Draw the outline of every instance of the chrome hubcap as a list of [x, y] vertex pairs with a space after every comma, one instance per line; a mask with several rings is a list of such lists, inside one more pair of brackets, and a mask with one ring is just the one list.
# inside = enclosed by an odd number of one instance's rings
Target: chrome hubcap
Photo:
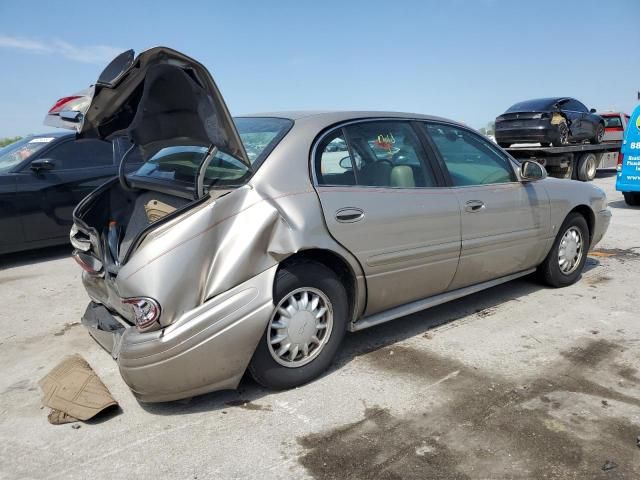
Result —
[[270, 320], [267, 340], [269, 350], [274, 360], [285, 367], [299, 367], [308, 363], [318, 356], [330, 338], [333, 322], [333, 313], [331, 303], [324, 293], [314, 288], [304, 287], [295, 290], [287, 295], [278, 303]]
[[573, 273], [578, 267], [582, 258], [583, 252], [583, 246], [582, 235], [579, 229], [575, 227], [570, 227], [564, 234], [560, 243], [558, 255], [558, 261], [561, 272], [566, 275]]

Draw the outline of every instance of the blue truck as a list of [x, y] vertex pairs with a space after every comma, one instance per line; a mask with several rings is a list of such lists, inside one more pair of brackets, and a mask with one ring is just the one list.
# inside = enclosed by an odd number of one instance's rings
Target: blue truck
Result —
[[617, 169], [616, 190], [622, 192], [626, 203], [631, 206], [640, 206], [640, 105], [638, 105], [632, 114], [626, 129], [621, 148], [621, 162], [619, 162]]

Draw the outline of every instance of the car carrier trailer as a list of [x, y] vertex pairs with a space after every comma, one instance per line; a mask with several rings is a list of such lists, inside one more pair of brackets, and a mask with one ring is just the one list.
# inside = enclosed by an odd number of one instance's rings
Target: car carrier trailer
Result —
[[592, 181], [598, 168], [607, 169], [616, 169], [622, 141], [612, 141], [598, 144], [577, 144], [555, 147], [529, 146], [515, 146], [504, 149], [519, 161], [532, 160], [537, 162], [544, 166], [550, 176], [585, 181]]

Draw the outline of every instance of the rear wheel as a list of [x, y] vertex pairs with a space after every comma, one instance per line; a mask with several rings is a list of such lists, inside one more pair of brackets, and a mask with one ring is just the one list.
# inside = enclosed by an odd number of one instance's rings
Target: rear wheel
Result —
[[563, 287], [575, 283], [581, 275], [586, 260], [590, 242], [587, 222], [581, 214], [575, 212], [568, 215], [559, 231], [551, 250], [539, 268], [539, 272], [544, 282], [553, 287]]
[[307, 383], [325, 371], [335, 356], [345, 334], [348, 321], [348, 302], [345, 288], [332, 270], [317, 262], [306, 261], [285, 266], [277, 273], [274, 290], [274, 308], [268, 324], [250, 363], [249, 371], [256, 381], [267, 388], [280, 389], [292, 388]]
[[558, 129], [556, 139], [552, 142], [554, 146], [561, 146], [569, 144], [569, 130], [566, 122], [563, 121], [557, 125]]
[[640, 193], [638, 192], [623, 192], [623, 195], [626, 203], [631, 206], [640, 206]]
[[600, 124], [597, 125], [594, 137], [590, 140], [590, 143], [594, 144], [598, 144], [602, 142], [604, 136], [605, 130], [604, 125]]
[[581, 155], [578, 161], [578, 179], [582, 181], [590, 181], [594, 179], [596, 175], [597, 169], [597, 156], [593, 153], [586, 153]]

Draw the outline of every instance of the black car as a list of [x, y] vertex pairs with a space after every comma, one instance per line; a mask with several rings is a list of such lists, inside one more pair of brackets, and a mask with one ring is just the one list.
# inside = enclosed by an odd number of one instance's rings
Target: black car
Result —
[[127, 148], [120, 141], [112, 143], [99, 140], [75, 140], [75, 134], [51, 134], [30, 136], [0, 149], [0, 254], [53, 245], [68, 243], [70, 229], [72, 225], [72, 212], [78, 202], [90, 192], [110, 178], [117, 175], [118, 166], [114, 161], [114, 149]]
[[506, 112], [496, 118], [495, 125], [495, 137], [498, 144], [503, 147], [508, 147], [512, 144], [519, 143], [539, 142], [544, 146], [557, 146], [566, 145], [572, 142], [581, 142], [588, 141], [595, 144], [602, 142], [605, 130], [605, 124], [603, 118], [595, 114], [595, 109], [590, 110], [582, 103], [572, 98], [566, 97], [558, 97], [529, 100], [517, 103], [509, 108]]

